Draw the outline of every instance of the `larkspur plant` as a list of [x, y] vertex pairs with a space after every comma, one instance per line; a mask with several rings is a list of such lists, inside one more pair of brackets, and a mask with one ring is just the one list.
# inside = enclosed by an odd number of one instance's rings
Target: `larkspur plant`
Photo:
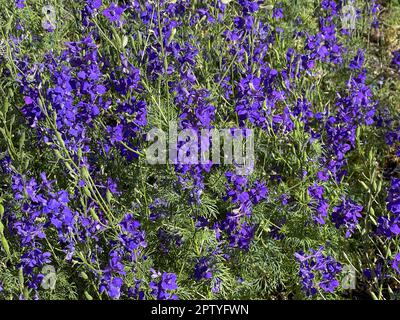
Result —
[[[350, 298], [397, 299], [400, 295], [400, 110], [400, 44], [398, 39], [400, 7], [396, 1], [199, 0], [112, 0], [62, 1], [0, 0], [0, 123], [0, 299], [345, 299]], [[154, 140], [150, 139], [153, 128], [169, 134], [172, 121], [178, 131], [190, 131], [196, 136], [195, 149], [219, 147], [211, 132], [225, 130], [235, 141], [237, 132], [255, 139], [251, 164], [211, 157], [201, 161], [170, 161], [150, 163], [146, 155]], [[167, 146], [188, 157], [187, 138], [180, 138]], [[351, 289], [345, 283], [349, 267], [357, 279]]]

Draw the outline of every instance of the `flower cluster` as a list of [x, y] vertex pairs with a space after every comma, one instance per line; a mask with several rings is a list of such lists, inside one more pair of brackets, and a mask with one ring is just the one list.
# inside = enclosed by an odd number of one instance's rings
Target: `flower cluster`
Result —
[[387, 209], [390, 213], [389, 217], [383, 216], [379, 217], [378, 222], [377, 235], [384, 235], [389, 238], [394, 237], [400, 234], [400, 179], [396, 178], [392, 178], [390, 187], [388, 191], [388, 195], [386, 200], [387, 202]]
[[400, 253], [397, 253], [392, 261], [392, 266], [394, 270], [398, 273], [400, 273]]
[[[292, 273], [295, 260], [299, 263], [301, 284], [307, 297], [337, 290], [342, 265], [334, 259], [350, 258], [361, 262], [364, 277], [359, 281], [371, 291], [392, 286], [389, 273], [399, 276], [400, 253], [392, 255], [400, 234], [400, 182], [397, 165], [400, 154], [400, 130], [396, 101], [397, 73], [400, 69], [400, 51], [379, 47], [387, 44], [374, 38], [386, 35], [388, 24], [380, 21], [397, 12], [376, 2], [322, 0], [297, 10], [287, 1], [241, 0], [193, 1], [189, 0], [71, 1], [57, 5], [57, 12], [69, 12], [64, 21], [37, 26], [37, 4], [23, 0], [14, 0], [4, 13], [10, 17], [6, 32], [7, 42], [0, 42], [0, 89], [4, 102], [0, 107], [0, 189], [0, 293], [10, 290], [7, 279], [19, 274], [19, 287], [11, 294], [22, 299], [55, 297], [55, 293], [44, 290], [45, 265], [62, 268], [60, 279], [73, 283], [79, 297], [109, 299], [168, 299], [208, 297], [228, 298], [270, 296], [291, 297], [299, 281]], [[146, 157], [147, 131], [156, 128], [165, 130], [173, 120], [179, 131], [189, 131], [197, 137], [196, 151], [219, 145], [208, 131], [230, 128], [231, 135], [223, 143], [224, 149], [237, 132], [254, 132], [254, 161], [239, 175], [239, 160], [230, 165], [202, 158], [200, 163], [178, 161], [192, 153], [189, 137], [178, 136], [175, 140], [177, 155], [165, 165], [151, 165]], [[376, 51], [387, 63], [386, 72], [376, 72]], [[359, 190], [362, 177], [367, 177], [375, 193]], [[328, 244], [332, 256], [325, 255], [323, 247], [305, 253], [299, 249]], [[350, 9], [351, 26], [346, 24], [345, 8]], [[379, 192], [389, 185], [386, 203]], [[44, 6], [41, 13], [55, 14], [50, 7]], [[389, 294], [380, 290], [379, 297]]]
[[353, 201], [349, 199], [343, 199], [340, 205], [334, 207], [332, 213], [331, 217], [332, 221], [338, 229], [342, 226], [346, 231], [346, 238], [350, 237], [359, 222], [358, 219], [362, 217], [361, 213], [364, 208]]
[[303, 289], [308, 296], [314, 295], [319, 291], [316, 287], [318, 280], [318, 287], [325, 292], [333, 293], [335, 289], [339, 286], [339, 281], [337, 280], [337, 276], [342, 270], [341, 264], [337, 262], [330, 256], [325, 256], [323, 252], [324, 248], [320, 247], [317, 251], [311, 249], [309, 254], [300, 251], [295, 254], [297, 260], [300, 265], [300, 269], [299, 276], [301, 277]]
[[321, 225], [325, 224], [325, 219], [328, 213], [329, 204], [328, 203], [324, 197], [324, 187], [317, 184], [314, 184], [314, 185], [308, 188], [308, 193], [312, 199], [312, 200], [309, 205], [312, 209], [314, 212], [312, 219], [316, 222]]
[[[150, 288], [152, 289], [151, 294], [158, 300], [176, 300], [177, 296], [172, 292], [178, 288], [176, 281], [177, 278], [175, 274], [171, 273], [162, 273], [162, 275], [158, 272], [153, 271], [152, 278], [153, 279], [150, 283]], [[158, 282], [155, 280], [159, 278], [161, 279]]]
[[228, 213], [226, 217], [221, 224], [221, 228], [228, 236], [230, 247], [237, 247], [244, 250], [248, 250], [255, 231], [255, 225], [248, 222], [246, 218], [251, 217], [253, 204], [255, 205], [266, 199], [268, 195], [268, 189], [264, 182], [257, 181], [250, 185], [247, 178], [243, 176], [237, 175], [231, 172], [227, 172], [226, 175], [228, 182], [226, 186], [227, 194], [225, 198], [226, 201], [230, 199], [231, 203], [236, 207], [232, 211]]

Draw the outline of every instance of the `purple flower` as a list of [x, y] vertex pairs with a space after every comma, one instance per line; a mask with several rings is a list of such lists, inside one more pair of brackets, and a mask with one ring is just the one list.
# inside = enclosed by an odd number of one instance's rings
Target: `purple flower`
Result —
[[203, 257], [199, 259], [195, 266], [194, 277], [197, 280], [205, 279], [207, 280], [212, 278], [212, 272], [209, 265], [209, 260], [206, 258]]
[[321, 225], [325, 224], [325, 218], [327, 215], [329, 205], [328, 203], [323, 196], [324, 192], [324, 187], [314, 184], [314, 185], [308, 188], [308, 192], [312, 199], [312, 200], [309, 204], [310, 208], [313, 209], [314, 213], [315, 213], [312, 217], [312, 219], [316, 222]]
[[119, 298], [121, 294], [121, 288], [123, 284], [123, 280], [119, 277], [114, 277], [116, 278], [113, 278], [109, 286], [108, 293], [111, 299], [119, 299]]
[[321, 6], [323, 10], [325, 10], [329, 12], [329, 14], [333, 15], [337, 15], [338, 13], [338, 7], [335, 1], [331, 0], [322, 0], [321, 2]]
[[165, 290], [174, 290], [178, 288], [176, 281], [177, 278], [175, 274], [171, 273], [163, 273], [161, 281], [161, 288]]
[[334, 207], [332, 213], [332, 221], [338, 229], [343, 226], [346, 231], [346, 238], [350, 237], [359, 222], [358, 219], [362, 217], [361, 213], [363, 209], [363, 207], [352, 201], [344, 198], [342, 202], [339, 206]]
[[387, 238], [391, 238], [400, 235], [400, 216], [395, 216], [391, 215], [388, 219], [388, 217], [379, 217], [377, 222], [378, 224], [376, 234], [379, 235], [386, 236]]
[[388, 194], [386, 199], [387, 205], [387, 210], [390, 212], [389, 217], [383, 216], [378, 218], [378, 225], [376, 233], [379, 235], [383, 235], [389, 238], [391, 238], [400, 234], [400, 178], [392, 178], [390, 187], [388, 190]]
[[277, 3], [278, 7], [274, 8], [273, 10], [272, 17], [277, 20], [282, 19], [284, 17], [283, 14], [282, 3]]
[[[160, 281], [158, 282], [154, 281], [154, 280], [150, 282], [150, 288], [152, 289], [151, 294], [158, 300], [176, 300], [178, 299], [176, 295], [168, 291], [176, 290], [178, 287], [176, 280], [177, 279], [176, 275], [172, 273], [168, 273], [164, 272], [161, 277]], [[159, 273], [155, 273], [153, 272], [152, 278], [154, 279], [159, 277]]]
[[120, 20], [121, 16], [124, 11], [125, 10], [121, 7], [120, 7], [114, 3], [111, 3], [109, 7], [103, 10], [103, 15], [111, 22], [121, 21]]
[[25, 0], [15, 0], [15, 4], [17, 8], [21, 9], [25, 7]]
[[349, 68], [352, 70], [358, 70], [362, 69], [364, 61], [364, 52], [360, 49], [359, 49], [356, 56], [350, 61]]
[[335, 261], [332, 257], [323, 255], [324, 248], [320, 247], [317, 251], [311, 249], [309, 255], [301, 251], [296, 253], [295, 256], [300, 265], [299, 275], [302, 281], [302, 287], [308, 297], [317, 294], [316, 284], [318, 281], [319, 286], [323, 291], [333, 293], [336, 287], [340, 284], [336, 278], [337, 274], [341, 272], [342, 268], [341, 264]]
[[[147, 243], [145, 239], [145, 232], [140, 229], [140, 225], [139, 221], [135, 220], [131, 214], [126, 214], [123, 218], [119, 225], [120, 225], [122, 232], [120, 232], [118, 240], [120, 245], [123, 249], [125, 253], [126, 257], [128, 257], [130, 261], [137, 261], [139, 255], [141, 251], [141, 249], [147, 247]], [[122, 265], [119, 269], [121, 274], [123, 270], [123, 266]]]
[[2, 173], [7, 174], [7, 175], [12, 173], [13, 171], [12, 167], [11, 166], [11, 157], [10, 157], [7, 152], [0, 160], [0, 166]]
[[400, 273], [400, 251], [399, 254], [398, 252], [392, 261], [392, 266], [394, 270], [398, 273]]
[[397, 216], [400, 216], [400, 178], [392, 178], [391, 183], [391, 185], [388, 191], [388, 195], [386, 199], [387, 203], [387, 209], [393, 214]]
[[248, 250], [250, 246], [256, 227], [255, 225], [246, 220], [251, 217], [253, 205], [257, 204], [261, 201], [267, 198], [268, 190], [264, 182], [256, 181], [251, 187], [248, 182], [247, 177], [235, 174], [231, 172], [227, 172], [226, 175], [228, 182], [226, 186], [226, 191], [227, 195], [223, 198], [226, 202], [229, 198], [233, 204], [235, 204], [236, 208], [227, 214], [226, 219], [223, 220], [221, 224], [221, 230], [225, 231], [228, 237], [230, 246], [233, 247], [237, 247], [243, 250]]
[[222, 281], [220, 278], [216, 277], [214, 280], [214, 283], [212, 287], [212, 293], [216, 294], [220, 292]]
[[140, 289], [140, 285], [141, 287], [142, 280], [136, 280], [135, 278], [135, 286], [128, 289], [128, 297], [131, 298], [138, 300], [144, 300], [145, 298], [144, 292], [141, 290]]
[[99, 9], [102, 5], [102, 0], [88, 0], [87, 3], [89, 7], [93, 10]]
[[261, 201], [265, 199], [267, 199], [268, 194], [268, 190], [266, 185], [265, 182], [261, 182], [258, 181], [254, 182], [253, 187], [250, 191], [250, 196], [251, 194], [253, 204], [257, 204]]
[[399, 70], [400, 70], [400, 50], [398, 50], [391, 53], [393, 54], [393, 58], [391, 62], [392, 65]]

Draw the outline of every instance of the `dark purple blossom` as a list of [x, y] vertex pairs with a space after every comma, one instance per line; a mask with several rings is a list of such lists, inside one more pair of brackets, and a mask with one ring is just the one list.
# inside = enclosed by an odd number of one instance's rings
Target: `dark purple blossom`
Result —
[[18, 9], [21, 9], [25, 7], [25, 0], [15, 0], [15, 4]]
[[341, 272], [342, 268], [341, 264], [337, 262], [330, 256], [324, 256], [323, 251], [324, 247], [320, 247], [317, 251], [311, 249], [309, 255], [301, 251], [295, 254], [297, 260], [300, 265], [300, 270], [299, 275], [302, 281], [302, 287], [308, 297], [317, 294], [316, 284], [325, 292], [333, 293], [335, 289], [339, 286], [339, 282], [335, 276]]
[[123, 8], [119, 6], [114, 3], [111, 3], [109, 7], [103, 10], [103, 14], [110, 22], [114, 22], [118, 21], [119, 22], [124, 11], [124, 8]]
[[277, 3], [278, 7], [276, 7], [273, 9], [272, 16], [274, 19], [278, 20], [283, 18], [283, 14], [282, 3]]
[[359, 49], [355, 57], [350, 61], [349, 68], [353, 70], [358, 70], [362, 69], [364, 61], [364, 52], [360, 49]]
[[346, 230], [346, 238], [350, 237], [359, 222], [358, 220], [362, 217], [361, 213], [363, 209], [363, 207], [349, 199], [344, 198], [341, 204], [333, 208], [332, 215], [331, 217], [332, 221], [338, 229], [342, 227]]
[[156, 279], [160, 277], [157, 273], [153, 273], [152, 278], [155, 279], [150, 282], [150, 288], [152, 289], [151, 294], [158, 300], [176, 300], [179, 298], [175, 294], [171, 292], [179, 288], [176, 282], [177, 278], [175, 274], [169, 273], [164, 272], [161, 276], [161, 279], [157, 282], [154, 280]]
[[400, 216], [400, 178], [392, 178], [390, 187], [388, 190], [388, 195], [386, 199], [387, 203], [387, 210], [389, 211], [396, 216]]
[[391, 264], [394, 270], [398, 273], [400, 273], [400, 253], [397, 253], [393, 259]]
[[400, 234], [400, 178], [392, 178], [390, 187], [388, 190], [388, 194], [386, 199], [387, 203], [387, 209], [389, 212], [389, 216], [382, 216], [378, 218], [378, 225], [376, 233], [379, 235], [386, 236], [387, 238], [391, 238], [396, 236]]
[[209, 259], [202, 257], [202, 259], [201, 257], [197, 263], [196, 262], [194, 273], [194, 278], [197, 280], [205, 279], [207, 280], [212, 278], [213, 274], [209, 263], [210, 263]]
[[326, 218], [329, 206], [329, 204], [328, 203], [323, 196], [325, 191], [324, 187], [316, 184], [314, 184], [314, 185], [308, 188], [308, 193], [312, 199], [309, 205], [312, 209], [314, 212], [312, 219], [319, 224], [323, 225], [326, 221], [325, 220], [325, 216]]

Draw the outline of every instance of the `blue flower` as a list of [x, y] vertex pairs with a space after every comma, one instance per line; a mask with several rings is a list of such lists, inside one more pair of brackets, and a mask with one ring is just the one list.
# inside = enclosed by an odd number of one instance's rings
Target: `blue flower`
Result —
[[348, 238], [354, 231], [358, 223], [358, 219], [362, 217], [361, 213], [363, 209], [363, 207], [352, 201], [344, 198], [342, 202], [339, 206], [334, 207], [332, 213], [332, 221], [338, 229], [343, 226], [346, 231], [346, 238]]
[[396, 254], [392, 261], [392, 264], [391, 264], [394, 270], [398, 273], [400, 273], [400, 252]]
[[308, 297], [317, 294], [316, 283], [319, 278], [318, 286], [325, 292], [333, 293], [339, 284], [338, 280], [336, 278], [337, 274], [341, 272], [342, 268], [341, 264], [335, 261], [332, 257], [323, 255], [324, 248], [320, 247], [317, 251], [311, 249], [309, 255], [301, 251], [296, 253], [295, 256], [300, 265], [299, 275], [302, 281], [302, 287]]
[[106, 16], [109, 21], [112, 22], [120, 21], [121, 15], [123, 14], [124, 10], [123, 8], [119, 6], [114, 3], [111, 3], [109, 7], [103, 10], [103, 15]]

